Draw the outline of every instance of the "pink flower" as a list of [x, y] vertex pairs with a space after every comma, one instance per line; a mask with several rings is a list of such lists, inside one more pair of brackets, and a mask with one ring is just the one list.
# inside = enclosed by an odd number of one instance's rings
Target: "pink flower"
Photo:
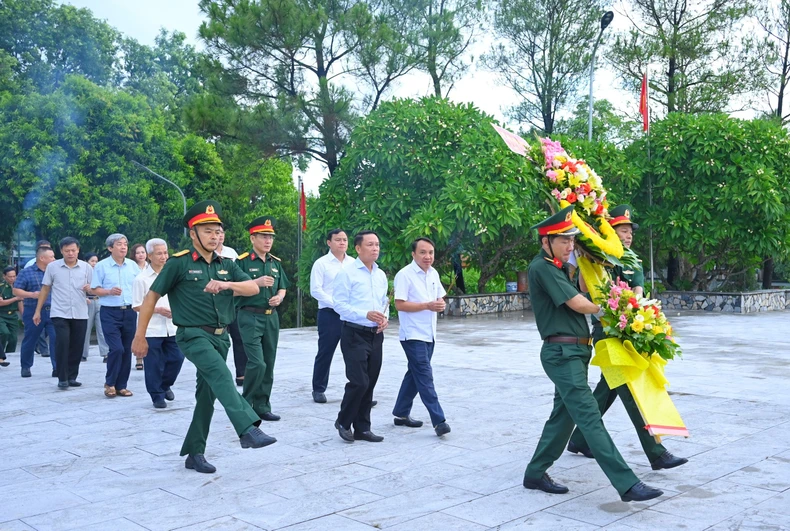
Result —
[[610, 295], [614, 298], [618, 298], [621, 296], [623, 289], [622, 287], [617, 285], [613, 285], [610, 291]]
[[612, 310], [617, 310], [619, 303], [619, 301], [615, 299], [612, 298], [607, 301], [609, 306]]
[[550, 170], [546, 172], [546, 174], [547, 178], [553, 182], [556, 182], [557, 180], [557, 175], [556, 171], [552, 170]]
[[626, 328], [628, 320], [627, 321], [627, 317], [625, 314], [621, 314], [619, 319], [619, 323], [618, 325], [621, 330], [623, 330]]

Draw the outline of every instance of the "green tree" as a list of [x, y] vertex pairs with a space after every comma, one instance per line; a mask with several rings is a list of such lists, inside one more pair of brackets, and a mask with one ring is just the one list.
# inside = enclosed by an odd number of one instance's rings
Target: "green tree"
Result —
[[325, 251], [325, 230], [342, 226], [351, 236], [360, 229], [374, 229], [380, 234], [383, 250], [378, 263], [391, 274], [410, 261], [410, 243], [417, 236], [430, 236], [437, 244], [437, 269], [447, 270], [453, 256], [463, 251], [481, 271], [478, 289], [481, 293], [489, 280], [502, 271], [506, 263], [530, 258], [536, 248], [535, 239], [528, 229], [531, 223], [543, 215], [537, 197], [537, 180], [528, 161], [510, 152], [491, 126], [494, 119], [468, 104], [455, 104], [438, 98], [425, 98], [418, 101], [396, 100], [383, 104], [355, 128], [347, 154], [338, 171], [322, 183], [310, 220], [307, 244], [301, 268], [304, 278], [313, 260]]
[[113, 81], [119, 33], [105, 22], [95, 18], [89, 10], [76, 8], [70, 5], [57, 5], [51, 0], [3, 0], [0, 4], [0, 48], [16, 59], [15, 72], [42, 90], [48, 91], [62, 83], [69, 74], [80, 74], [98, 84], [102, 84]]
[[643, 74], [651, 67], [650, 92], [652, 100], [661, 106], [662, 114], [676, 112], [692, 113], [721, 111], [740, 103], [739, 98], [751, 96], [755, 87], [762, 86], [763, 71], [757, 60], [762, 52], [752, 32], [746, 31], [743, 23], [754, 7], [751, 2], [740, 0], [707, 0], [691, 3], [686, 0], [631, 0], [625, 15], [632, 21], [632, 29], [618, 36], [608, 55], [610, 61], [623, 78], [626, 88], [638, 93]]
[[674, 253], [684, 258], [679, 276], [671, 286], [705, 291], [716, 278], [732, 284], [740, 274], [740, 282], [759, 267], [764, 256], [771, 256], [784, 261], [790, 248], [790, 212], [786, 207], [790, 199], [790, 186], [784, 160], [790, 147], [790, 137], [776, 122], [761, 119], [749, 121], [737, 120], [721, 114], [688, 115], [675, 113], [651, 127], [652, 158], [647, 158], [644, 139], [636, 143], [632, 155], [645, 180], [650, 179], [653, 184], [653, 206], [642, 203], [637, 205], [645, 224], [653, 227], [657, 253]]
[[[194, 105], [190, 113], [191, 123], [202, 132], [250, 142], [262, 152], [311, 157], [325, 164], [331, 174], [337, 168], [353, 124], [366, 105], [375, 106], [396, 79], [410, 71], [415, 64], [399, 30], [402, 21], [375, 12], [364, 0], [343, 0], [339, 2], [320, 0], [268, 0], [237, 2], [233, 0], [201, 0], [200, 7], [209, 20], [201, 26], [200, 34], [210, 52], [215, 55], [214, 68], [216, 77], [211, 90]], [[361, 86], [355, 93], [352, 88]]]
[[494, 32], [500, 41], [483, 59], [488, 68], [496, 73], [524, 100], [510, 110], [510, 117], [522, 123], [530, 124], [537, 130], [546, 135], [553, 134], [557, 112], [572, 103], [589, 64], [591, 51], [600, 27], [599, 21], [603, 12], [601, 0], [502, 0], [496, 7], [494, 15]]
[[167, 132], [163, 115], [149, 106], [145, 98], [98, 86], [80, 76], [70, 76], [50, 94], [17, 94], [0, 100], [0, 174], [7, 215], [0, 220], [0, 240], [8, 244], [17, 225], [25, 219], [34, 219], [38, 234], [46, 234], [51, 241], [69, 234], [78, 237], [87, 249], [102, 249], [105, 235], [118, 231], [126, 233], [131, 240], [140, 241], [155, 236], [165, 236], [173, 243], [181, 238], [182, 199], [174, 189], [151, 179], [131, 162], [136, 159], [181, 185], [188, 197], [202, 197], [205, 185], [224, 178], [222, 164], [212, 145], [193, 135], [175, 136]]
[[[606, 99], [594, 100], [593, 107], [593, 132], [592, 139], [596, 142], [605, 142], [623, 146], [630, 144], [637, 136], [639, 131], [638, 124], [619, 114], [610, 101]], [[587, 139], [588, 135], [589, 103], [589, 97], [585, 96], [579, 100], [571, 117], [564, 119], [556, 120], [553, 135], [561, 135], [576, 139]]]

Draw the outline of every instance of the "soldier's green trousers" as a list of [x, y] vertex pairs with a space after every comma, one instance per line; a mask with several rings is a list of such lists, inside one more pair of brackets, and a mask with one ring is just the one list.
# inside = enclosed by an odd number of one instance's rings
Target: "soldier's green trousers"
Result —
[[274, 377], [274, 369], [279, 333], [279, 318], [276, 311], [268, 315], [259, 313], [254, 313], [241, 309], [238, 313], [237, 321], [242, 338], [247, 359], [242, 395], [258, 415], [272, 411], [270, 400]]
[[[634, 426], [643, 449], [650, 462], [654, 461], [666, 452], [666, 448], [655, 440], [645, 428], [645, 422], [627, 385], [623, 385], [615, 389], [611, 389], [602, 374], [600, 380], [593, 392], [593, 396], [598, 404], [602, 417], [615, 400], [619, 396]], [[573, 433], [570, 440], [580, 449], [585, 450], [590, 449], [586, 441], [578, 428]], [[593, 331], [593, 337], [595, 342], [606, 338], [600, 322], [594, 322]]]
[[555, 385], [554, 407], [548, 420], [545, 424], [538, 446], [525, 472], [525, 478], [539, 479], [561, 455], [576, 424], [581, 431], [593, 452], [597, 462], [619, 494], [623, 494], [639, 481], [637, 477], [625, 462], [604, 426], [598, 405], [593, 396], [587, 380], [588, 367], [591, 356], [591, 347], [584, 345], [572, 345], [553, 343], [544, 343], [541, 352], [541, 363], [546, 373]]
[[4, 314], [0, 319], [0, 358], [6, 359], [5, 353], [10, 353], [15, 352], [17, 344], [17, 336], [19, 321], [18, 315], [15, 310], [12, 315], [7, 318]]
[[197, 370], [195, 398], [196, 402], [192, 420], [182, 447], [180, 455], [195, 454], [204, 454], [211, 421], [214, 411], [214, 400], [219, 400], [239, 436], [246, 432], [251, 426], [260, 424], [260, 419], [245, 400], [241, 397], [235, 387], [234, 380], [226, 363], [227, 355], [230, 344], [227, 331], [220, 335], [213, 335], [199, 328], [190, 328], [179, 327], [176, 334], [177, 343], [187, 359], [194, 364]]

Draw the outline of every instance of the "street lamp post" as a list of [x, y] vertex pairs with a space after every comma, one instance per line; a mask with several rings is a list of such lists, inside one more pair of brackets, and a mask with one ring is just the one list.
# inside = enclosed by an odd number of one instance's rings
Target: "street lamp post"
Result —
[[601, 28], [593, 49], [590, 67], [589, 94], [588, 136], [588, 141], [592, 142], [593, 118], [593, 87], [594, 75], [595, 55], [604, 31], [612, 21], [614, 14], [611, 10], [604, 13], [601, 19]]
[[[130, 161], [134, 164], [150, 173], [156, 177], [175, 187], [179, 192], [182, 198], [183, 204], [183, 211], [185, 217], [187, 209], [185, 196], [181, 188], [173, 182], [166, 178], [156, 173], [147, 167], [136, 161]], [[184, 229], [184, 236], [188, 235], [186, 227]]]

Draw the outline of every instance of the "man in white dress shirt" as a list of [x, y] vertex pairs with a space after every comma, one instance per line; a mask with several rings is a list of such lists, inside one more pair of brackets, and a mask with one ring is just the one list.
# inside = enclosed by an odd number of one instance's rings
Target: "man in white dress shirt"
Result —
[[388, 326], [389, 303], [387, 278], [375, 262], [379, 255], [380, 245], [378, 235], [372, 231], [360, 231], [353, 240], [358, 257], [351, 267], [341, 269], [336, 278], [333, 288], [333, 302], [335, 311], [339, 314], [341, 322], [341, 346], [348, 380], [335, 427], [344, 441], [365, 440], [371, 442], [380, 442], [384, 439], [371, 431], [370, 413], [372, 405], [372, 396], [381, 369], [382, 357], [383, 332]]
[[433, 268], [435, 246], [431, 240], [423, 237], [412, 242], [412, 262], [398, 272], [394, 279], [395, 303], [399, 318], [399, 339], [408, 359], [408, 369], [404, 377], [393, 411], [395, 425], [419, 428], [424, 422], [410, 418], [410, 414], [415, 396], [419, 393], [421, 399], [428, 411], [437, 436], [442, 436], [450, 432], [450, 428], [446, 420], [435, 390], [431, 364], [435, 343], [437, 324], [437, 313], [444, 311], [446, 292], [441, 283], [438, 272]]
[[[146, 338], [149, 347], [144, 365], [146, 387], [155, 408], [166, 408], [166, 400], [172, 401], [175, 397], [171, 388], [180, 372], [184, 360], [184, 356], [177, 344], [175, 338], [177, 327], [173, 324], [171, 310], [166, 294], [156, 304], [153, 315], [146, 329]], [[162, 239], [154, 238], [145, 243], [150, 263], [134, 280], [132, 290], [134, 311], [138, 312], [151, 286], [168, 259], [168, 244]]]
[[327, 244], [329, 248], [329, 252], [314, 263], [311, 271], [310, 282], [310, 295], [317, 300], [318, 304], [317, 324], [318, 328], [318, 351], [315, 358], [312, 382], [312, 392], [313, 400], [317, 403], [327, 403], [325, 392], [327, 388], [332, 360], [341, 336], [341, 324], [340, 317], [334, 309], [333, 294], [333, 286], [336, 276], [342, 269], [353, 265], [354, 259], [346, 254], [348, 246], [348, 237], [342, 229], [333, 229], [327, 235]]

